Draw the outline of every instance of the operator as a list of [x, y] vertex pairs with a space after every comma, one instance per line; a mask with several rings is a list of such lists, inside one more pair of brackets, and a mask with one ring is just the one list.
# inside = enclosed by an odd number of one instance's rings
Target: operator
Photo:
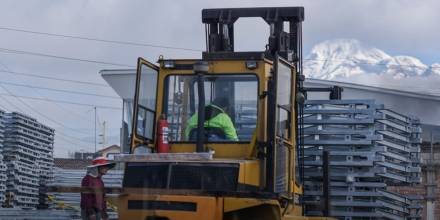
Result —
[[[224, 97], [216, 97], [213, 102], [205, 107], [205, 120], [204, 124], [205, 130], [205, 134], [209, 134], [206, 139], [213, 141], [214, 140], [221, 140], [238, 141], [238, 137], [233, 123], [231, 119], [227, 113], [226, 113], [229, 107], [229, 100]], [[197, 130], [198, 114], [196, 113], [189, 119], [188, 124], [185, 131], [185, 136], [187, 140], [195, 140], [197, 136]]]
[[98, 157], [93, 160], [91, 165], [87, 167], [87, 172], [86, 176], [82, 180], [81, 187], [87, 191], [81, 193], [81, 216], [83, 220], [108, 220], [106, 200], [104, 187], [104, 183], [101, 178], [102, 176], [106, 174], [108, 170], [114, 167], [115, 165], [114, 163], [110, 163], [105, 157]]

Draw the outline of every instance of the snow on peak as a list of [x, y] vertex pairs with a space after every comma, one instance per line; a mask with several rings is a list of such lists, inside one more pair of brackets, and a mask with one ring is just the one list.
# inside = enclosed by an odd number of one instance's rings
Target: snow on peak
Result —
[[368, 46], [355, 39], [336, 39], [322, 42], [314, 46], [309, 54], [304, 61], [304, 73], [307, 77], [323, 79], [333, 79], [348, 78], [367, 74], [382, 75], [390, 76], [397, 79], [415, 76], [419, 76], [428, 75], [432, 72], [440, 74], [440, 68], [430, 68], [424, 64], [417, 58], [408, 56], [391, 56], [379, 49]]
[[337, 39], [333, 40], [328, 40], [318, 44], [314, 46], [310, 55], [311, 57], [325, 59], [342, 59], [371, 61], [375, 61], [390, 58], [387, 54], [382, 51], [375, 48], [371, 48], [364, 45], [359, 41], [355, 39]]
[[440, 63], [435, 63], [433, 64], [432, 64], [426, 72], [425, 75], [433, 75], [440, 76]]

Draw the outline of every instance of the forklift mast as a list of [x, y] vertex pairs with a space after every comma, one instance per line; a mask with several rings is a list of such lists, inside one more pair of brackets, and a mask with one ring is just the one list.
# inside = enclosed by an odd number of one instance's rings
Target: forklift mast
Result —
[[[205, 56], [209, 53], [230, 52], [234, 52], [234, 24], [239, 18], [250, 17], [260, 17], [269, 25], [270, 33], [265, 53], [266, 57], [273, 57], [277, 54], [290, 62], [294, 62], [298, 63], [301, 59], [301, 24], [304, 19], [304, 9], [301, 7], [286, 7], [276, 8], [242, 8], [208, 9], [202, 10], [202, 21], [205, 25], [207, 37], [207, 52], [203, 54]], [[285, 24], [288, 24], [289, 32], [284, 31]]]

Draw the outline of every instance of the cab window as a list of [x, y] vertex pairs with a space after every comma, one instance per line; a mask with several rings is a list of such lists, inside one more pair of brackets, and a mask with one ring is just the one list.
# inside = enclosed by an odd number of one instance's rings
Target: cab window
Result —
[[292, 71], [291, 67], [281, 62], [278, 62], [277, 81], [277, 101], [276, 99], [277, 107], [277, 117], [276, 121], [277, 121], [276, 127], [277, 131], [277, 135], [282, 138], [288, 140], [291, 138], [291, 111], [292, 105], [291, 101], [292, 93], [291, 88], [292, 90]]
[[[256, 75], [206, 75], [204, 83], [205, 95], [205, 140], [209, 142], [249, 142], [255, 130], [257, 121], [257, 105], [258, 83]], [[166, 114], [170, 129], [169, 140], [173, 142], [188, 142], [196, 141], [197, 124], [198, 96], [196, 75], [170, 75], [165, 80], [165, 92], [164, 111]]]

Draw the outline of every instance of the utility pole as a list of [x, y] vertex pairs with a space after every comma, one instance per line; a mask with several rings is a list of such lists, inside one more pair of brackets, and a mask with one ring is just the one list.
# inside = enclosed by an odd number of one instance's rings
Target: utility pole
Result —
[[94, 142], [95, 152], [94, 150], [95, 154], [97, 152], [97, 148], [96, 135], [96, 130], [97, 116], [96, 105], [94, 108]]
[[106, 121], [103, 121], [102, 125], [102, 129], [99, 135], [99, 136], [101, 139], [99, 143], [97, 144], [100, 144], [103, 149], [105, 147], [107, 143], [106, 134]]

